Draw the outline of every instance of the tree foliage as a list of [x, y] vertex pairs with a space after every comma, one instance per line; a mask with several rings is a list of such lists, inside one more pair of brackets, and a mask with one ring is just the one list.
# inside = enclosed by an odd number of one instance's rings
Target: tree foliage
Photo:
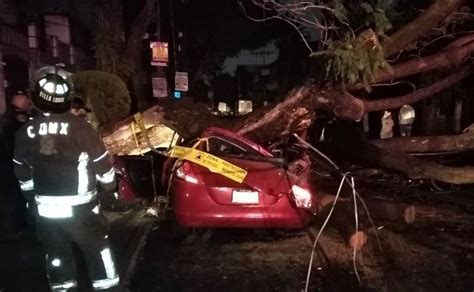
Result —
[[332, 42], [328, 45], [328, 51], [318, 52], [311, 55], [316, 57], [324, 54], [325, 75], [326, 81], [330, 81], [333, 84], [341, 84], [342, 86], [351, 85], [362, 82], [367, 91], [370, 91], [370, 85], [374, 80], [378, 73], [384, 70], [390, 70], [390, 66], [384, 57], [383, 50], [378, 42], [377, 37], [372, 30], [368, 30], [360, 35], [356, 38], [343, 39]]
[[[347, 85], [351, 85], [362, 82], [367, 91], [370, 91], [370, 84], [379, 72], [391, 69], [384, 57], [383, 50], [378, 39], [387, 37], [386, 33], [393, 27], [387, 15], [392, 8], [389, 0], [375, 0], [362, 2], [358, 1], [341, 1], [335, 0], [328, 4], [334, 9], [337, 22], [340, 28], [329, 34], [328, 39], [322, 46], [325, 50], [312, 54], [313, 57], [322, 57], [325, 70], [325, 81], [344, 87]], [[354, 28], [363, 32], [358, 34], [355, 33]]]
[[386, 33], [393, 28], [389, 16], [394, 11], [390, 0], [344, 1], [339, 0], [317, 1], [312, 2], [306, 1], [299, 1], [289, 4], [282, 4], [275, 1], [259, 1], [255, 0], [252, 2], [268, 11], [269, 17], [286, 21], [299, 31], [307, 46], [310, 51], [310, 56], [317, 59], [315, 63], [324, 69], [324, 77], [322, 81], [338, 86], [344, 86], [362, 82], [368, 87], [370, 82], [379, 71], [389, 69], [389, 65], [384, 58], [383, 49], [380, 45], [379, 38], [386, 38]]

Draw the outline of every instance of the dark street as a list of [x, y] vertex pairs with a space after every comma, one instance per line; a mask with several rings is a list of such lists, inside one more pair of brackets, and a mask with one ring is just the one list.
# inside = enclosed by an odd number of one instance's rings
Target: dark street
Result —
[[[315, 258], [311, 280], [310, 291], [470, 291], [474, 286], [474, 210], [447, 205], [443, 203], [424, 204], [420, 202], [416, 205], [417, 215], [415, 223], [409, 225], [392, 221], [377, 220], [378, 234], [382, 244], [382, 250], [378, 249], [373, 230], [369, 231], [369, 242], [357, 259], [357, 266], [363, 282], [359, 285], [352, 268], [352, 251], [334, 228], [327, 229], [320, 241], [320, 248], [327, 258]], [[311, 250], [311, 241], [305, 232], [250, 230], [217, 230], [210, 236], [204, 232], [192, 242], [176, 242], [168, 224], [158, 224], [154, 228], [141, 255], [132, 283], [132, 291], [300, 291], [304, 289]]]
[[[10, 238], [0, 242], [0, 250], [3, 261], [0, 270], [2, 277], [0, 277], [0, 291], [10, 292], [21, 291], [33, 291], [37, 292], [50, 291], [46, 275], [44, 251], [42, 244], [36, 239], [34, 226], [29, 226], [14, 238]], [[112, 245], [119, 267], [119, 273], [123, 283], [129, 282], [137, 259], [140, 244], [147, 235], [155, 220], [146, 216], [143, 211], [138, 211], [130, 210], [125, 212], [106, 212], [105, 215], [110, 223], [110, 234]], [[84, 275], [84, 263], [80, 261], [78, 268], [81, 277], [88, 277]], [[25, 280], [25, 275], [28, 275], [28, 280]], [[83, 288], [78, 291], [85, 291]]]

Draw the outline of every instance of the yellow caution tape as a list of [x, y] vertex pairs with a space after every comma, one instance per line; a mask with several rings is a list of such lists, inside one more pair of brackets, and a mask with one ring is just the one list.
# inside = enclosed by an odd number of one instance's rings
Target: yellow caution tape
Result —
[[[172, 157], [190, 161], [207, 168], [212, 172], [220, 174], [236, 182], [242, 183], [247, 174], [247, 171], [222, 159], [208, 153], [195, 149], [198, 143], [196, 143], [192, 148], [177, 146], [173, 147], [169, 153], [169, 156]], [[164, 154], [155, 150], [150, 141], [143, 120], [141, 113], [136, 113], [133, 117], [138, 127], [143, 134], [146, 142], [152, 151], [162, 154]], [[135, 136], [134, 126], [132, 122], [132, 132]]]
[[242, 183], [245, 178], [247, 174], [247, 171], [222, 159], [208, 153], [192, 148], [178, 146], [174, 146], [168, 156], [172, 157], [190, 161], [197, 164], [207, 168], [212, 172], [220, 174], [230, 179], [239, 183]]
[[[133, 117], [136, 124], [140, 131], [141, 131], [147, 145], [150, 149], [151, 151], [161, 155], [163, 155], [163, 153], [155, 149], [152, 144], [149, 137], [148, 132], [144, 123], [143, 120], [142, 116], [140, 112], [134, 114]], [[137, 146], [138, 148], [138, 144], [135, 132], [134, 131], [134, 124], [132, 120], [132, 133], [133, 133], [136, 140]]]

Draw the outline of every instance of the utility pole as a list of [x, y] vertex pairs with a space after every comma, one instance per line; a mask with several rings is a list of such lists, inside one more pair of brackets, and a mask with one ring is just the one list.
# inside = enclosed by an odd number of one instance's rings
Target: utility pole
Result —
[[156, 31], [155, 33], [158, 40], [161, 40], [161, 21], [160, 1], [157, 1], [156, 6], [156, 20], [157, 18], [156, 25]]
[[169, 4], [170, 14], [170, 21], [171, 35], [173, 51], [173, 56], [174, 74], [177, 70], [177, 58], [176, 49], [175, 32], [174, 15], [173, 0], [170, 0], [170, 6]]
[[176, 91], [176, 73], [178, 69], [177, 68], [177, 54], [175, 34], [174, 10], [173, 4], [174, 0], [169, 0], [169, 4], [170, 26], [170, 34], [172, 46], [172, 50], [173, 66], [169, 67], [170, 71], [172, 87], [173, 91], [173, 98]]
[[[165, 68], [162, 66], [152, 66], [151, 74], [150, 79], [151, 77], [153, 96], [155, 98], [160, 102], [163, 100], [161, 99], [169, 97], [169, 86], [166, 86], [167, 84], [169, 85], [170, 83], [167, 78]], [[161, 1], [157, 1], [156, 6], [156, 27], [155, 36], [149, 40], [154, 41], [162, 42], [163, 40], [162, 33], [161, 28], [162, 30], [161, 23]], [[163, 88], [163, 79], [166, 87], [166, 93], [164, 97], [161, 92]], [[159, 92], [158, 96], [155, 96], [155, 86], [159, 86]], [[156, 82], [160, 85], [156, 85], [155, 83]]]

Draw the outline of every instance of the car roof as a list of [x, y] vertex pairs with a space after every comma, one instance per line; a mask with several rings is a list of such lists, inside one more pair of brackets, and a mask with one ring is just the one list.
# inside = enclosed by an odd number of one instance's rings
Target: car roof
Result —
[[267, 150], [265, 148], [250, 140], [230, 130], [225, 129], [217, 127], [208, 127], [201, 135], [201, 137], [208, 137], [213, 135], [218, 136], [220, 136], [236, 140], [250, 147], [261, 154], [268, 157], [272, 157], [273, 155]]

